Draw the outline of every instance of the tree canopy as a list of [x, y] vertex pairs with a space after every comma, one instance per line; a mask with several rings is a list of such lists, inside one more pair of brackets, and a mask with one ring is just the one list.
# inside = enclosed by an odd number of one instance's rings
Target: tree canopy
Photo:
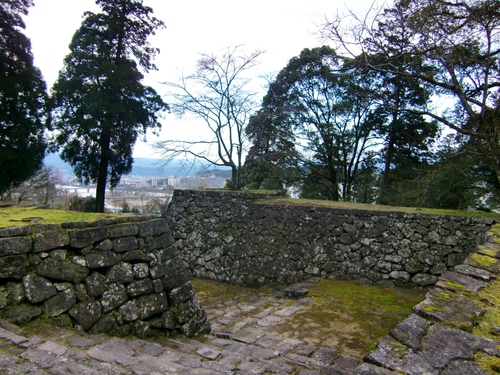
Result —
[[130, 172], [133, 160], [132, 156], [133, 146], [140, 134], [145, 135], [147, 129], [156, 130], [160, 128], [159, 114], [168, 107], [154, 89], [142, 84], [143, 74], [139, 71], [139, 67], [147, 72], [152, 69], [157, 69], [152, 60], [159, 50], [150, 46], [147, 38], [164, 26], [162, 22], [152, 16], [153, 10], [142, 4], [142, 0], [96, 0], [102, 9], [102, 13], [87, 12], [81, 26], [74, 35], [70, 47], [70, 54], [64, 59], [64, 65], [53, 88], [52, 98], [54, 127], [57, 131], [55, 142], [58, 147], [62, 147], [61, 158], [72, 165], [76, 176], [85, 183], [96, 182], [96, 211], [103, 211], [105, 190], [107, 182], [112, 187], [116, 186], [122, 175]]
[[[491, 161], [497, 177], [500, 182], [500, 103], [499, 99], [500, 75], [500, 3], [496, 0], [397, 0], [393, 6], [377, 14], [368, 21], [355, 18], [350, 27], [340, 18], [327, 22], [322, 29], [323, 36], [332, 41], [339, 52], [354, 55], [361, 49], [364, 56], [380, 55], [385, 57], [384, 61], [365, 60], [365, 66], [376, 71], [393, 75], [398, 79], [411, 80], [428, 89], [435, 100], [425, 107], [412, 108], [411, 112], [429, 117], [463, 135], [481, 140], [487, 147], [483, 149], [483, 156]], [[406, 69], [397, 69], [401, 60], [407, 64]]]
[[45, 106], [47, 97], [46, 86], [41, 73], [33, 64], [33, 58], [30, 40], [21, 32], [25, 27], [22, 16], [28, 14], [28, 8], [34, 4], [31, 0], [5, 0], [0, 3], [0, 148], [0, 195], [8, 190], [11, 185], [18, 185], [29, 178], [41, 167], [47, 146], [44, 134], [47, 112]]

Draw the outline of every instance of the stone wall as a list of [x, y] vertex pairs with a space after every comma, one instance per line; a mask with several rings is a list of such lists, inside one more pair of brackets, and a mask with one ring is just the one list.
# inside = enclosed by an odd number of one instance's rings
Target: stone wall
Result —
[[35, 318], [44, 317], [59, 325], [76, 327], [94, 333], [104, 332], [115, 335], [133, 334], [142, 337], [157, 333], [168, 334], [178, 331], [190, 336], [209, 331], [210, 326], [189, 280], [189, 275], [182, 262], [166, 221], [153, 216], [128, 216], [88, 223], [84, 222], [64, 223], [60, 225], [34, 225], [0, 229], [0, 316], [16, 324], [25, 323]]
[[474, 252], [477, 244], [485, 242], [487, 232], [494, 223], [494, 219], [407, 213], [352, 210], [257, 203], [253, 201], [266, 198], [259, 194], [206, 191], [176, 190], [166, 215], [182, 257], [193, 276], [252, 286], [275, 282], [289, 284], [313, 277], [355, 279], [371, 283], [389, 282], [424, 286], [436, 284], [439, 276], [463, 263], [469, 253]]

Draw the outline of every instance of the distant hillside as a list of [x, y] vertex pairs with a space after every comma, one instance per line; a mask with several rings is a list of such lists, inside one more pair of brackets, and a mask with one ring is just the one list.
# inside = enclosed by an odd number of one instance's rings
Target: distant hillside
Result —
[[[194, 167], [186, 166], [186, 162], [182, 160], [174, 160], [165, 167], [162, 167], [162, 163], [160, 159], [140, 158], [134, 158], [134, 161], [131, 173], [128, 175], [134, 175], [144, 177], [157, 177], [180, 176], [195, 176], [200, 170], [207, 169], [200, 165], [195, 165]], [[66, 175], [72, 175], [73, 171], [70, 165], [61, 160], [58, 154], [51, 154], [45, 157], [44, 163], [53, 167], [61, 171]], [[207, 170], [202, 173], [213, 173], [213, 170]]]

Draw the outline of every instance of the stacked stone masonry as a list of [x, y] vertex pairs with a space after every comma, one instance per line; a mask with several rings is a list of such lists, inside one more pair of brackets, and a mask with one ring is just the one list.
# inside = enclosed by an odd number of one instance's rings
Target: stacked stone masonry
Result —
[[71, 326], [93, 333], [105, 333], [121, 336], [131, 334], [141, 337], [157, 334], [180, 332], [188, 336], [193, 336], [210, 330], [210, 325], [189, 280], [189, 275], [184, 266], [165, 219], [144, 215], [100, 220], [92, 223], [82, 222], [64, 223], [60, 225], [34, 225], [0, 229], [0, 316], [15, 324], [22, 324], [36, 318], [43, 317], [60, 326]]
[[440, 276], [464, 262], [470, 252], [474, 252], [477, 245], [485, 242], [487, 232], [494, 223], [494, 219], [395, 212], [365, 211], [257, 203], [254, 201], [265, 198], [262, 194], [201, 191], [176, 190], [166, 215], [182, 257], [190, 272], [196, 277], [213, 279], [242, 285], [257, 286], [274, 282], [289, 284], [301, 281], [313, 276], [353, 279], [371, 283], [388, 282], [423, 286], [434, 285]]

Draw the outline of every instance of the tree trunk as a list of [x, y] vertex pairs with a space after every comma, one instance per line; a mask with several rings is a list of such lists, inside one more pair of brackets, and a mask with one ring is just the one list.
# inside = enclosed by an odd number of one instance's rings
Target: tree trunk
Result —
[[105, 191], [107, 182], [107, 178], [109, 161], [110, 139], [111, 137], [110, 131], [106, 125], [101, 134], [101, 157], [99, 165], [98, 177], [97, 181], [96, 190], [96, 200], [95, 211], [103, 213], [105, 208]]
[[382, 181], [380, 188], [380, 192], [377, 200], [377, 204], [388, 204], [387, 197], [387, 193], [389, 181], [390, 168], [392, 160], [394, 154], [395, 132], [394, 128], [391, 125], [391, 129], [389, 133], [389, 137], [385, 159], [385, 163]]

